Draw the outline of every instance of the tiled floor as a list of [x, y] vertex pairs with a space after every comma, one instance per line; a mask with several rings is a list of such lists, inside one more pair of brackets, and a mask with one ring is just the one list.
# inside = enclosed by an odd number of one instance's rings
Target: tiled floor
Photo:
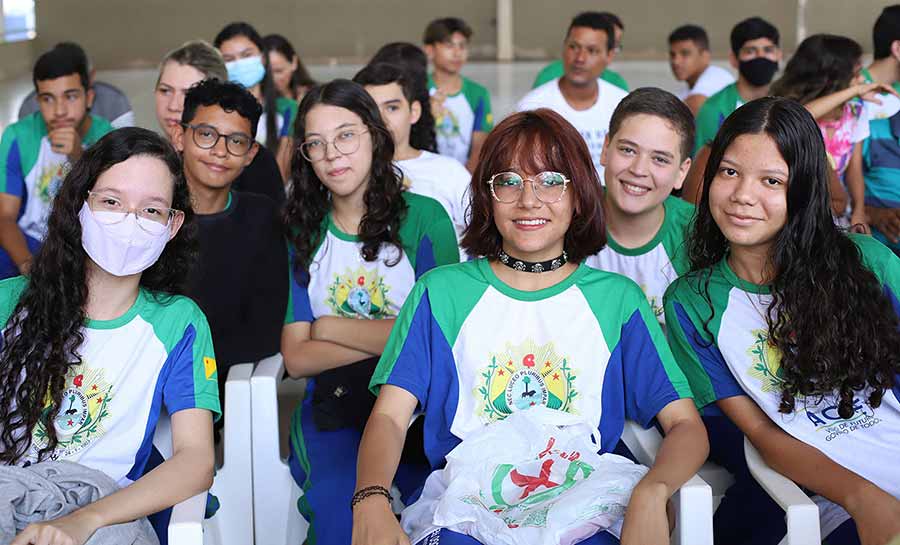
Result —
[[[495, 120], [499, 120], [512, 111], [516, 103], [530, 88], [535, 75], [546, 64], [542, 62], [516, 62], [512, 63], [471, 63], [463, 70], [466, 76], [488, 87], [491, 94]], [[153, 100], [153, 88], [157, 74], [154, 69], [100, 71], [97, 78], [122, 88], [130, 98], [135, 111], [137, 124], [146, 128], [157, 129]], [[631, 88], [651, 85], [674, 91], [682, 86], [672, 78], [667, 61], [627, 61], [617, 63], [613, 66], [628, 82]], [[32, 88], [31, 76], [24, 76], [13, 80], [0, 82], [0, 127], [4, 127], [16, 118], [20, 102]], [[320, 81], [341, 77], [350, 78], [360, 69], [361, 65], [340, 65], [336, 66], [309, 66], [312, 75]]]

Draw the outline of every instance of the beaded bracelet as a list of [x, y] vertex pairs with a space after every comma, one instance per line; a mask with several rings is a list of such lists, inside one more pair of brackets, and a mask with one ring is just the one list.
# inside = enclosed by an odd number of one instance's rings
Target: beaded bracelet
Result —
[[352, 496], [351, 503], [351, 510], [361, 501], [373, 495], [381, 495], [388, 499], [389, 504], [393, 499], [388, 489], [381, 486], [376, 485], [363, 488], [358, 491]]

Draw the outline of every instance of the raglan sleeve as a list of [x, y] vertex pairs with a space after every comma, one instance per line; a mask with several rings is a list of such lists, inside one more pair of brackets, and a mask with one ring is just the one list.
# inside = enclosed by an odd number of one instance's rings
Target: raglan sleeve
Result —
[[192, 302], [188, 302], [190, 309], [176, 308], [177, 312], [187, 316], [181, 337], [174, 344], [170, 350], [166, 362], [167, 374], [163, 388], [163, 400], [169, 414], [186, 409], [198, 408], [211, 411], [216, 419], [221, 415], [221, 410], [218, 387], [216, 362], [209, 325], [202, 311]]

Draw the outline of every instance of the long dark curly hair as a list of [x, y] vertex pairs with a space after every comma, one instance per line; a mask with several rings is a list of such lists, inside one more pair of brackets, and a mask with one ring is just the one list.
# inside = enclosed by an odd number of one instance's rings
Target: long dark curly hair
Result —
[[771, 85], [770, 94], [793, 99], [805, 104], [817, 98], [831, 94], [849, 87], [855, 75], [855, 69], [859, 67], [863, 51], [857, 42], [847, 37], [828, 34], [817, 34], [807, 38], [801, 43], [793, 56], [786, 66], [783, 75]]
[[183, 281], [187, 277], [195, 255], [193, 215], [179, 155], [164, 138], [146, 129], [130, 127], [111, 132], [86, 151], [63, 181], [49, 217], [47, 235], [42, 247], [34, 257], [28, 282], [3, 333], [3, 349], [0, 355], [0, 464], [13, 464], [27, 454], [32, 444], [32, 430], [43, 418], [49, 442], [37, 452], [40, 460], [54, 450], [58, 441], [52, 421], [60, 407], [68, 368], [81, 363], [80, 348], [85, 339], [83, 327], [87, 318], [84, 307], [88, 297], [86, 276], [88, 257], [82, 247], [82, 234], [79, 213], [98, 177], [112, 166], [139, 155], [157, 158], [167, 165], [174, 184], [173, 208], [185, 211], [184, 224], [176, 237], [169, 241], [159, 260], [141, 274], [140, 284], [163, 303], [173, 294], [183, 294]]
[[316, 175], [312, 165], [300, 152], [300, 146], [305, 140], [306, 116], [313, 107], [322, 104], [347, 109], [360, 117], [372, 137], [372, 160], [368, 183], [363, 199], [366, 210], [358, 227], [358, 236], [362, 243], [361, 254], [366, 261], [375, 261], [383, 244], [391, 244], [402, 250], [399, 235], [400, 224], [406, 213], [407, 206], [402, 196], [401, 173], [392, 162], [394, 147], [391, 135], [380, 116], [377, 105], [361, 85], [345, 79], [337, 79], [313, 88], [304, 97], [299, 106], [294, 135], [296, 144], [292, 159], [292, 177], [294, 185], [284, 211], [284, 220], [290, 240], [295, 248], [295, 267], [298, 272], [308, 270], [313, 254], [323, 235], [321, 226], [331, 207], [329, 191]]
[[[835, 398], [840, 416], [847, 419], [853, 414], [854, 392], [864, 392], [871, 407], [879, 406], [885, 390], [892, 387], [894, 377], [900, 370], [900, 323], [878, 279], [864, 264], [858, 247], [834, 225], [831, 213], [825, 149], [820, 130], [810, 113], [799, 103], [789, 99], [769, 97], [747, 103], [726, 119], [713, 142], [704, 174], [703, 192], [688, 245], [692, 275], [700, 275], [706, 301], [710, 301], [709, 280], [713, 266], [729, 255], [729, 243], [713, 219], [710, 209], [709, 194], [724, 153], [738, 136], [749, 134], [766, 134], [773, 140], [789, 169], [787, 188], [787, 222], [774, 241], [766, 270], [772, 273], [770, 286], [773, 299], [766, 312], [769, 340], [780, 352], [783, 383], [779, 411], [793, 413], [798, 397]], [[705, 326], [707, 334], [714, 312], [710, 303], [710, 316]]]

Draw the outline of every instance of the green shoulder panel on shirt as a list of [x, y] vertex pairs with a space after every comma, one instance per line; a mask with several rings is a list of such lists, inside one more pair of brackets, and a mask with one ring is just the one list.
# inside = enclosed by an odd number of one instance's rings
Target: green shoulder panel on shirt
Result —
[[632, 317], [635, 311], [639, 312], [667, 374], [680, 397], [692, 397], [688, 382], [677, 365], [657, 319], [648, 302], [645, 294], [635, 282], [625, 276], [595, 269], [591, 269], [576, 283], [592, 311], [603, 333], [605, 341], [611, 352], [619, 344], [623, 327]]
[[691, 223], [696, 210], [694, 205], [677, 197], [669, 196], [664, 202], [666, 216], [663, 228], [665, 232], [662, 243], [673, 267], [678, 275], [686, 273], [690, 267], [687, 242], [690, 232]]
[[163, 344], [167, 354], [171, 354], [174, 347], [181, 341], [188, 326], [193, 326], [195, 333], [192, 349], [195, 407], [209, 410], [218, 415], [222, 413], [218, 393], [218, 386], [216, 362], [209, 324], [205, 315], [196, 303], [188, 297], [178, 295], [158, 294], [142, 289], [140, 294], [144, 299], [145, 308], [155, 308], [155, 311], [140, 312], [141, 317], [150, 323], [156, 335]]
[[427, 236], [431, 242], [435, 260], [437, 266], [459, 262], [459, 252], [454, 228], [452, 222], [443, 206], [432, 198], [404, 191], [402, 195], [408, 206], [406, 218], [401, 224], [399, 234], [401, 242], [413, 269], [417, 268], [416, 263], [418, 247], [422, 239]]
[[476, 131], [489, 132], [493, 127], [493, 115], [491, 107], [490, 94], [486, 87], [465, 77], [462, 77], [462, 87], [461, 91], [469, 104], [476, 117], [474, 125]]
[[[539, 72], [534, 81], [532, 88], [535, 88], [555, 79], [562, 77], [564, 73], [564, 65], [562, 60], [555, 60], [546, 66]], [[627, 92], [629, 89], [627, 82], [620, 74], [607, 68], [601, 75], [600, 78], [609, 83], [618, 87]]]
[[423, 296], [427, 295], [430, 304], [432, 316], [438, 324], [448, 345], [452, 348], [467, 317], [489, 286], [478, 269], [477, 260], [438, 267], [425, 274], [414, 286], [406, 300], [392, 330], [376, 369], [370, 383], [370, 388], [376, 396], [380, 386], [386, 382], [406, 342], [411, 324]]
[[708, 98], [701, 107], [696, 119], [696, 132], [694, 154], [714, 139], [722, 123], [736, 108], [737, 101], [741, 98], [734, 82]]
[[[280, 95], [276, 100], [276, 110], [283, 116], [287, 111], [287, 122], [288, 126], [291, 126], [296, 116], [298, 109], [298, 103], [291, 99]], [[292, 134], [292, 129], [288, 131]]]
[[8, 192], [7, 173], [7, 163], [11, 149], [14, 143], [18, 151], [22, 177], [26, 176], [30, 172], [37, 160], [40, 149], [41, 139], [48, 134], [46, 127], [40, 112], [36, 112], [10, 125], [4, 130], [0, 144], [0, 192]]
[[2, 323], [4, 328], [15, 310], [20, 298], [28, 283], [27, 277], [23, 276], [18, 276], [0, 281], [0, 323]]
[[91, 114], [91, 126], [83, 139], [83, 144], [86, 148], [91, 146], [108, 133], [114, 130], [110, 122], [103, 118]]
[[900, 259], [886, 246], [871, 236], [850, 233], [848, 236], [859, 249], [864, 265], [874, 273], [881, 283], [891, 289], [895, 297], [900, 298]]

